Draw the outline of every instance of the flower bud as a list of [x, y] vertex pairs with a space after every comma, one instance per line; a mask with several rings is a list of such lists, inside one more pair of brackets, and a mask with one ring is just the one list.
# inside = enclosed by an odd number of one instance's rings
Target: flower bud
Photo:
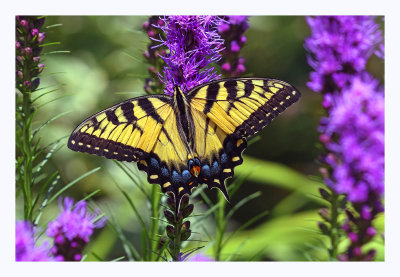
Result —
[[329, 192], [322, 188], [319, 188], [319, 192], [322, 198], [328, 201], [330, 200], [331, 194]]
[[154, 37], [155, 35], [155, 31], [153, 30], [149, 30], [148, 33], [149, 38], [150, 37]]
[[227, 62], [226, 62], [222, 64], [221, 69], [224, 71], [229, 72], [231, 69], [231, 67], [229, 63]]
[[164, 215], [167, 220], [170, 224], [174, 224], [175, 220], [175, 216], [174, 215], [171, 211], [167, 210], [165, 210], [164, 213]]
[[354, 232], [350, 232], [349, 234], [348, 232], [348, 236], [351, 242], [354, 243], [358, 241], [358, 235], [355, 233]]
[[15, 44], [16, 48], [16, 49], [20, 49], [21, 47], [21, 43], [18, 41], [17, 40]]
[[371, 210], [370, 212], [370, 207], [369, 207], [365, 205], [362, 208], [361, 213], [361, 217], [366, 220], [370, 220], [372, 217]]
[[44, 41], [42, 40], [44, 40], [46, 35], [44, 34], [46, 33], [42, 32], [38, 34], [37, 41], [40, 43]]
[[229, 31], [230, 27], [229, 24], [223, 23], [222, 24], [218, 26], [218, 30], [221, 34], [222, 33]]
[[355, 248], [354, 246], [353, 253], [351, 253], [355, 256], [358, 256], [362, 255], [361, 247], [357, 246]]
[[175, 237], [175, 228], [173, 226], [169, 225], [167, 225], [166, 229], [167, 235], [169, 238], [173, 240]]
[[43, 70], [45, 65], [43, 64], [38, 64], [38, 73], [41, 73]]
[[39, 33], [38, 29], [35, 28], [31, 30], [31, 34], [33, 38], [34, 37], [38, 35]]
[[30, 47], [26, 47], [24, 50], [25, 55], [27, 56], [31, 56], [32, 54], [32, 49]]
[[158, 19], [157, 23], [159, 26], [163, 26], [164, 25], [164, 21], [162, 19]]
[[240, 51], [240, 47], [238, 43], [234, 40], [234, 41], [231, 42], [230, 50], [233, 52], [237, 52], [236, 53]]
[[377, 232], [375, 228], [371, 226], [367, 228], [366, 233], [369, 237], [373, 237], [375, 236]]
[[247, 40], [247, 39], [243, 34], [240, 38], [240, 41], [243, 45]]
[[191, 230], [189, 229], [190, 230], [186, 230], [181, 233], [181, 240], [184, 241], [188, 239], [191, 235]]
[[189, 216], [193, 211], [194, 210], [194, 206], [193, 204], [189, 204], [186, 208], [183, 209], [183, 218], [185, 218]]
[[27, 89], [29, 89], [31, 86], [31, 82], [27, 81], [26, 80], [23, 84], [23, 86]]
[[149, 27], [149, 23], [150, 22], [147, 21], [143, 22], [142, 27], [143, 29], [147, 31]]
[[23, 27], [24, 27], [25, 30], [28, 26], [28, 22], [24, 19], [20, 21], [20, 25]]
[[181, 210], [185, 209], [188, 205], [189, 201], [189, 197], [188, 195], [184, 195], [181, 200], [180, 207]]
[[331, 140], [330, 136], [326, 134], [322, 134], [319, 136], [319, 140], [324, 144], [326, 144], [330, 142]]
[[168, 193], [167, 204], [170, 209], [174, 211], [175, 209], [175, 198], [173, 193], [169, 192]]
[[329, 230], [326, 224], [322, 223], [323, 222], [318, 222], [318, 226], [321, 231], [324, 235], [328, 235], [329, 234]]
[[329, 211], [325, 208], [321, 208], [319, 211], [319, 215], [326, 221], [330, 221], [331, 218], [330, 217]]
[[40, 78], [37, 78], [33, 80], [31, 86], [31, 90], [33, 91], [37, 89], [40, 84]]
[[23, 57], [21, 56], [17, 56], [16, 58], [18, 62], [22, 63], [23, 61]]
[[241, 73], [245, 72], [245, 66], [244, 65], [239, 63], [237, 66], [236, 70], [238, 74], [243, 74]]
[[23, 73], [21, 71], [17, 70], [16, 73], [16, 74], [19, 79], [23, 79]]
[[186, 221], [182, 224], [181, 231], [189, 230], [190, 228], [190, 221]]

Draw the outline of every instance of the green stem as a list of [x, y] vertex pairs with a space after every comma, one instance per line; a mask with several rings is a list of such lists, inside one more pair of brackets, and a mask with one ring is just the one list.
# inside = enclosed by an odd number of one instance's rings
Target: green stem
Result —
[[215, 253], [215, 260], [218, 261], [220, 260], [220, 256], [222, 249], [222, 244], [224, 233], [225, 233], [226, 223], [224, 220], [224, 215], [226, 202], [224, 198], [221, 193], [220, 194], [219, 192], [218, 197], [219, 206], [215, 214], [217, 225], [216, 232]]
[[22, 137], [23, 142], [22, 153], [24, 157], [23, 183], [24, 195], [24, 220], [31, 220], [32, 214], [32, 196], [31, 192], [32, 176], [32, 164], [31, 141], [30, 139], [31, 135], [31, 126], [30, 121], [31, 113], [30, 96], [30, 92], [25, 92], [23, 95], [23, 139]]
[[156, 253], [150, 250], [153, 250], [157, 248], [158, 239], [157, 241], [157, 238], [158, 230], [159, 226], [159, 222], [158, 218], [160, 217], [160, 213], [159, 212], [161, 196], [160, 191], [160, 187], [158, 186], [153, 185], [151, 196], [152, 213], [151, 216], [152, 217], [150, 225], [150, 240], [149, 244], [151, 248], [150, 247], [149, 256], [149, 260], [152, 261], [157, 258]]

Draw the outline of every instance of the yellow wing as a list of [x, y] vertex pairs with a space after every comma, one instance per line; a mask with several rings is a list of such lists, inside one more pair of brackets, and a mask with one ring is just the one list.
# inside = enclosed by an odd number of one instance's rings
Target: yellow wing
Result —
[[176, 195], [190, 193], [190, 188], [187, 184], [194, 182], [194, 177], [187, 169], [190, 149], [180, 133], [178, 129], [177, 119], [172, 104], [172, 97], [164, 95], [146, 96], [130, 99], [106, 109], [84, 120], [72, 133], [68, 142], [68, 147], [75, 151], [84, 152], [122, 161], [137, 161], [139, 169], [146, 171], [148, 182], [160, 184], [164, 192], [171, 191]]
[[237, 79], [220, 80], [211, 82], [195, 88], [188, 93], [191, 114], [195, 131], [193, 147], [194, 155], [200, 159], [200, 169], [199, 182], [205, 183], [211, 188], [216, 187], [222, 191], [228, 200], [228, 194], [223, 180], [234, 175], [234, 167], [242, 163], [242, 152], [247, 147], [246, 137], [253, 135], [264, 127], [281, 112], [299, 99], [300, 93], [292, 86], [282, 81], [270, 79], [237, 78]]
[[278, 80], [273, 79], [251, 78], [234, 78], [236, 79], [217, 80], [195, 88], [187, 94], [189, 95], [191, 107], [204, 114], [227, 134], [239, 138], [247, 137], [253, 135], [267, 125], [274, 118], [292, 104], [296, 102], [301, 96], [299, 91], [288, 83]]

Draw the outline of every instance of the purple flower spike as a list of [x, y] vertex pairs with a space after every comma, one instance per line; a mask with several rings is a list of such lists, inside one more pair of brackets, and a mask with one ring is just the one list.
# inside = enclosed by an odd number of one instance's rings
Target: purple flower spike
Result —
[[105, 224], [106, 218], [104, 217], [95, 223], [94, 220], [98, 214], [91, 214], [87, 212], [86, 203], [85, 201], [80, 201], [74, 205], [73, 199], [65, 196], [63, 204], [62, 198], [59, 198], [59, 207], [61, 212], [55, 221], [49, 222], [48, 228], [46, 234], [50, 237], [54, 238], [54, 246], [52, 249], [52, 253], [57, 257], [62, 257], [63, 260], [68, 261], [77, 261], [81, 259], [81, 254], [85, 245], [89, 242], [95, 228], [102, 228]]
[[382, 199], [384, 191], [384, 90], [366, 71], [366, 65], [369, 58], [373, 53], [383, 58], [384, 47], [382, 43], [382, 33], [379, 29], [379, 25], [375, 22], [376, 18], [371, 16], [319, 16], [306, 18], [311, 30], [311, 36], [305, 40], [305, 47], [310, 53], [307, 60], [314, 71], [310, 73], [310, 81], [307, 85], [314, 91], [323, 93], [324, 98], [322, 104], [328, 115], [320, 120], [320, 139], [327, 153], [323, 159], [325, 166], [325, 182], [335, 193], [346, 195], [355, 213], [344, 207], [347, 216], [346, 223], [341, 226], [351, 242], [345, 254], [339, 256], [339, 260], [370, 260], [374, 258], [375, 250], [362, 254], [362, 246], [369, 242], [377, 233], [372, 223], [377, 214], [383, 211]]
[[169, 53], [164, 55], [159, 56], [165, 61], [166, 65], [163, 70], [162, 74], [158, 74], [161, 82], [165, 84], [165, 88], [164, 93], [172, 95], [174, 92], [174, 86], [177, 85], [186, 93], [195, 86], [220, 78], [220, 77], [209, 64], [217, 62], [221, 59], [220, 51], [223, 49], [223, 41], [217, 31], [217, 27], [221, 24], [221, 20], [215, 16], [168, 16], [161, 18], [163, 23], [156, 26], [165, 33], [165, 40], [161, 39], [157, 41], [161, 43], [155, 47], [165, 46], [169, 49]]
[[49, 256], [49, 250], [46, 243], [40, 246], [35, 246], [34, 231], [33, 227], [30, 223], [21, 221], [16, 221], [16, 238], [15, 242], [16, 248], [16, 261], [53, 261], [53, 258]]

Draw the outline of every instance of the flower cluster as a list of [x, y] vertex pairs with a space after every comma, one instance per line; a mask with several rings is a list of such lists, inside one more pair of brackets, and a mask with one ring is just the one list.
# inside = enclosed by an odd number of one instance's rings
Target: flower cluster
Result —
[[226, 47], [222, 52], [222, 58], [219, 63], [223, 72], [224, 76], [229, 77], [237, 77], [244, 73], [245, 69], [244, 65], [245, 61], [244, 57], [239, 56], [240, 52], [247, 40], [243, 33], [249, 28], [248, 20], [248, 16], [225, 16], [223, 18], [224, 22], [218, 26], [218, 30], [221, 35], [221, 38], [224, 39]]
[[86, 201], [80, 201], [74, 205], [74, 201], [70, 198], [66, 197], [62, 206], [62, 198], [58, 199], [61, 212], [55, 221], [49, 222], [46, 232], [47, 236], [53, 238], [53, 244], [52, 248], [47, 241], [40, 246], [35, 246], [35, 235], [33, 226], [27, 222], [16, 222], [16, 261], [77, 261], [81, 260], [84, 246], [88, 243], [95, 228], [100, 228], [104, 226], [106, 218], [104, 217], [95, 222], [97, 214], [91, 214], [86, 211]]
[[45, 19], [44, 17], [28, 16], [16, 16], [16, 76], [17, 88], [22, 92], [32, 92], [39, 86], [40, 80], [37, 76], [44, 69], [44, 64], [40, 63], [40, 58], [39, 56], [42, 50], [41, 44], [45, 37], [45, 33], [40, 31], [41, 27], [43, 26]]
[[33, 226], [29, 223], [24, 221], [17, 221], [16, 224], [15, 234], [16, 238], [15, 244], [16, 246], [16, 261], [55, 261], [50, 255], [50, 251], [47, 246], [47, 243], [44, 243], [40, 246], [36, 246], [34, 235], [34, 230]]
[[220, 52], [222, 51], [224, 42], [221, 38], [217, 30], [218, 27], [221, 23], [221, 19], [215, 16], [167, 16], [161, 18], [163, 23], [156, 26], [163, 31], [166, 38], [152, 39], [161, 43], [156, 47], [166, 46], [168, 50], [167, 55], [160, 55], [166, 65], [158, 76], [165, 85], [164, 93], [172, 95], [174, 91], [174, 86], [177, 85], [186, 93], [195, 86], [220, 78], [220, 77], [209, 64], [218, 62], [221, 58]]
[[55, 257], [60, 257], [66, 261], [81, 261], [83, 248], [88, 242], [95, 228], [100, 228], [104, 226], [106, 218], [104, 217], [96, 222], [94, 222], [98, 214], [91, 214], [87, 212], [85, 201], [80, 201], [75, 204], [71, 198], [65, 197], [63, 206], [62, 198], [59, 199], [59, 207], [61, 211], [56, 220], [49, 222], [48, 228], [46, 232], [47, 236], [54, 238], [54, 245], [51, 251]]
[[375, 47], [382, 39], [382, 33], [375, 21], [375, 17], [367, 16], [318, 16], [316, 17], [307, 17], [307, 22], [311, 30], [311, 36], [305, 40], [305, 48], [314, 55], [308, 57], [309, 64], [314, 70], [310, 75], [311, 81], [307, 84], [313, 91], [327, 93], [332, 93], [349, 85], [353, 76], [360, 73], [365, 70], [367, 61], [374, 52]]
[[[325, 165], [321, 170], [324, 176], [326, 184], [338, 194], [344, 194], [352, 204], [353, 209], [346, 209], [347, 218], [343, 228], [351, 242], [346, 254], [338, 256], [342, 260], [371, 260], [374, 256], [374, 250], [363, 254], [361, 247], [375, 236], [376, 231], [372, 226], [372, 221], [378, 213], [383, 211], [381, 200], [384, 190], [384, 93], [376, 81], [366, 71], [366, 63], [382, 40], [382, 34], [373, 16], [319, 16], [306, 18], [311, 30], [311, 36], [306, 40], [305, 47], [313, 55], [308, 57], [309, 63], [314, 70], [310, 75], [311, 81], [307, 84], [312, 90], [323, 93], [323, 106], [327, 112], [327, 117], [322, 118], [320, 126], [320, 140], [328, 153], [322, 159]], [[381, 58], [384, 47], [380, 45]], [[325, 198], [331, 200], [332, 196]]]
[[[370, 194], [375, 195], [379, 197], [383, 195], [384, 185], [384, 96], [382, 91], [378, 86], [377, 81], [366, 75], [364, 78], [356, 77], [352, 80], [352, 86], [344, 90], [341, 94], [334, 98], [328, 118], [323, 118], [322, 123], [326, 122], [326, 125], [321, 125], [321, 130], [326, 137], [324, 141], [328, 151], [334, 153], [326, 158], [326, 161], [333, 169], [332, 179], [326, 179], [328, 186], [335, 187], [336, 192], [347, 194], [349, 200], [353, 203], [362, 203], [367, 201]], [[330, 139], [335, 135], [341, 135], [335, 140]]]

